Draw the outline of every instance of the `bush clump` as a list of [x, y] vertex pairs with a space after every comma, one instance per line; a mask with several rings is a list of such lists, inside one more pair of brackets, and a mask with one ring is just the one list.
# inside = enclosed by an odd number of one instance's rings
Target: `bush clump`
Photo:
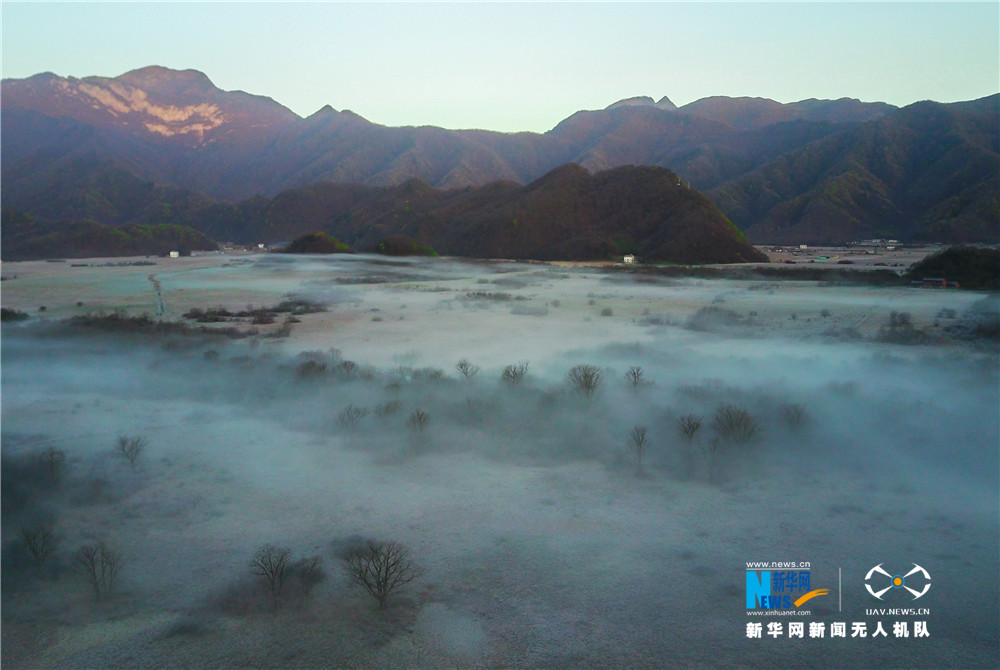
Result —
[[978, 290], [1000, 290], [1000, 248], [982, 248], [967, 246], [957, 246], [948, 248], [929, 256], [912, 266], [904, 276], [908, 281], [919, 281], [932, 277], [945, 279], [949, 282], [958, 282], [960, 288]]
[[297, 238], [282, 250], [283, 253], [296, 254], [322, 254], [355, 253], [354, 249], [325, 232], [319, 231], [306, 234]]

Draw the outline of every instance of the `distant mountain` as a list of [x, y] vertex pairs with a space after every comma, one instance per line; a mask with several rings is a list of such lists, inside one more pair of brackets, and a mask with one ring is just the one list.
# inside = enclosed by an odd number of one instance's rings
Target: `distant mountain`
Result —
[[758, 129], [777, 124], [798, 121], [853, 123], [871, 121], [889, 114], [897, 108], [882, 102], [864, 103], [856, 99], [822, 100], [810, 99], [794, 103], [784, 104], [762, 98], [750, 98], [708, 97], [679, 108], [681, 112], [727, 124], [732, 127], [745, 130]]
[[185, 226], [169, 224], [129, 224], [119, 227], [114, 227], [90, 220], [82, 220], [41, 223], [22, 213], [8, 208], [3, 211], [3, 260], [27, 260], [49, 258], [82, 258], [106, 256], [134, 256], [147, 255], [166, 256], [171, 250], [187, 254], [193, 251], [218, 249], [218, 244], [204, 234]]
[[917, 103], [878, 120], [818, 140], [783, 154], [748, 173], [710, 191], [709, 195], [754, 240], [777, 243], [832, 243], [861, 238], [892, 238], [910, 241], [983, 242], [1000, 240], [1000, 95], [976, 101], [951, 104]]
[[576, 112], [546, 133], [510, 133], [418, 127], [391, 128], [371, 123], [353, 112], [325, 107], [304, 119], [267, 97], [220, 90], [200, 71], [147, 67], [116, 77], [63, 78], [48, 73], [2, 83], [2, 204], [46, 220], [69, 220], [92, 215], [101, 223], [121, 222], [128, 192], [119, 174], [126, 173], [151, 188], [172, 189], [170, 211], [202, 208], [199, 198], [237, 204], [259, 195], [269, 198], [322, 180], [391, 188], [415, 178], [435, 188], [456, 189], [502, 181], [527, 185], [563, 164], [576, 163], [595, 173], [627, 165], [664, 166], [710, 197], [755, 242], [842, 241], [891, 231], [903, 240], [997, 241], [997, 98], [941, 106], [932, 124], [917, 121], [928, 102], [900, 110], [884, 103], [864, 103], [857, 100], [808, 100], [787, 104], [764, 99], [711, 97], [678, 108], [667, 98], [633, 97], [600, 110]]
[[298, 115], [268, 98], [240, 92], [224, 92], [215, 87], [206, 75], [194, 70], [175, 71], [155, 65], [126, 73], [116, 78], [97, 77], [63, 78], [50, 73], [41, 74], [22, 80], [3, 80], [3, 111], [37, 112], [51, 118], [72, 119], [93, 127], [128, 134], [141, 139], [161, 139], [190, 147], [205, 146], [220, 142], [253, 144], [265, 141], [300, 122]]
[[[583, 168], [570, 163], [525, 186], [503, 181], [476, 188], [440, 190], [414, 179], [390, 188], [323, 181], [281, 193], [272, 199], [257, 197], [232, 205], [196, 197], [187, 192], [152, 186], [112, 166], [104, 169], [102, 181], [117, 186], [119, 197], [110, 200], [117, 219], [128, 222], [120, 230], [149, 227], [148, 221], [159, 221], [222, 240], [249, 243], [300, 238], [295, 249], [318, 250], [315, 240], [326, 241], [329, 236], [359, 250], [403, 253], [401, 239], [407, 242], [409, 253], [431, 253], [475, 257], [557, 260], [608, 259], [632, 253], [649, 260], [683, 263], [721, 263], [767, 261], [705, 196], [681, 183], [676, 174], [659, 167], [623, 167], [593, 175]], [[51, 223], [42, 226], [17, 210], [6, 208], [3, 229], [5, 259], [58, 255], [51, 232], [64, 227], [81, 246], [92, 249], [94, 244], [79, 240], [80, 226]]]

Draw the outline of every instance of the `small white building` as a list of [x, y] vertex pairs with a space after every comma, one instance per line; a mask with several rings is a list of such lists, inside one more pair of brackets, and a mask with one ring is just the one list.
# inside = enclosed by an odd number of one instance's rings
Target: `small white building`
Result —
[[169, 257], [172, 258], [179, 258], [180, 256], [180, 252], [176, 250], [173, 250], [169, 252]]
[[632, 264], [636, 263], [636, 258], [634, 255], [630, 254], [624, 256], [623, 261], [626, 264]]

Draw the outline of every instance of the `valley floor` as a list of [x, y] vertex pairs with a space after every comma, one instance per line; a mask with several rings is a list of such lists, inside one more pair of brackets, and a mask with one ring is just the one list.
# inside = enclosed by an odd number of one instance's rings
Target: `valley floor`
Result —
[[[29, 313], [28, 321], [4, 324], [2, 341], [3, 569], [2, 655], [5, 667], [531, 668], [692, 667], [987, 668], [997, 664], [1000, 528], [997, 522], [1000, 367], [996, 340], [975, 340], [975, 320], [997, 297], [971, 292], [824, 285], [807, 281], [677, 279], [603, 271], [602, 267], [434, 259], [250, 256], [168, 259], [3, 263], [3, 305]], [[218, 322], [256, 335], [234, 340], [185, 335], [111, 333], [54, 327], [66, 317], [113, 313], [182, 322], [190, 309], [250, 310], [292, 299], [326, 311], [278, 315], [274, 323]], [[362, 537], [403, 542], [424, 573], [392, 595], [384, 612], [345, 579], [338, 556]], [[811, 588], [829, 590], [786, 616], [762, 616], [746, 607], [748, 561], [809, 562]], [[247, 566], [256, 549], [266, 543], [290, 547], [294, 559], [319, 555], [327, 578], [312, 586], [291, 578], [276, 611]], [[73, 568], [77, 547], [105, 540], [126, 560], [112, 598], [99, 602]], [[883, 588], [874, 565], [903, 575], [915, 564], [929, 571], [931, 587], [919, 600], [900, 588], [876, 600], [865, 586]], [[20, 532], [48, 528], [61, 540], [45, 567], [33, 566]], [[758, 430], [743, 442], [716, 421], [725, 407], [745, 409]], [[142, 435], [148, 442], [134, 469], [112, 451], [118, 435]], [[592, 364], [602, 380], [592, 397], [578, 391], [566, 373], [579, 364]], [[57, 478], [37, 463], [50, 446], [66, 455]], [[629, 433], [645, 427], [650, 438], [640, 463]], [[520, 383], [502, 383], [504, 368], [527, 363]], [[685, 415], [703, 421], [689, 440], [677, 428]], [[467, 380], [454, 367], [462, 358], [479, 370]], [[419, 410], [430, 416], [423, 430], [407, 419]], [[830, 637], [837, 622], [846, 623], [847, 637]], [[806, 628], [803, 638], [789, 636], [793, 622]], [[852, 624], [864, 622], [866, 636], [852, 635]], [[810, 624], [821, 623], [824, 637], [810, 636]], [[920, 607], [920, 613], [871, 611]], [[888, 636], [871, 636], [880, 622]]]

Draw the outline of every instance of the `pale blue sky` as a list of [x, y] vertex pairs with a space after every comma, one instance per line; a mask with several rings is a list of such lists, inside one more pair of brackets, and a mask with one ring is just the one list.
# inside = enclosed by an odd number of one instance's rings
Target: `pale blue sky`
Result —
[[2, 76], [20, 78], [48, 70], [63, 76], [114, 76], [150, 64], [202, 70], [220, 88], [269, 96], [305, 117], [326, 104], [351, 110], [378, 124], [544, 131], [579, 109], [597, 109], [630, 96], [670, 97], [678, 106], [711, 95], [768, 97], [785, 103], [808, 98], [851, 97], [902, 105], [925, 99], [949, 102], [979, 98], [1000, 91], [1000, 3], [687, 3], [683, 2], [607, 3], [351, 3], [347, 2], [23, 3], [2, 1]]

